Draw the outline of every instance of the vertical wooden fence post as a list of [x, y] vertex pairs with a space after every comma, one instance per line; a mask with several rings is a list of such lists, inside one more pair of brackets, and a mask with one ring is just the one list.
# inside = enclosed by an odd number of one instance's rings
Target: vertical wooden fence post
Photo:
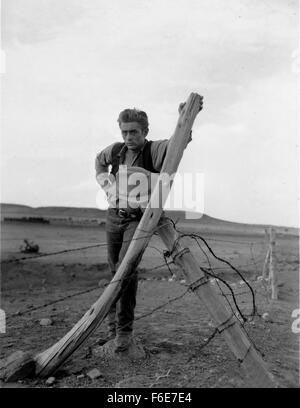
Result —
[[269, 274], [271, 289], [271, 299], [273, 300], [277, 300], [278, 298], [278, 277], [276, 267], [276, 256], [275, 252], [276, 238], [276, 234], [275, 229], [271, 227], [269, 230], [270, 244], [269, 251], [270, 255], [269, 258]]
[[268, 277], [269, 269], [269, 265], [270, 251], [270, 247], [269, 240], [270, 242], [268, 230], [265, 227], [265, 238], [267, 245], [267, 251], [263, 267], [262, 276], [265, 281], [269, 276]]

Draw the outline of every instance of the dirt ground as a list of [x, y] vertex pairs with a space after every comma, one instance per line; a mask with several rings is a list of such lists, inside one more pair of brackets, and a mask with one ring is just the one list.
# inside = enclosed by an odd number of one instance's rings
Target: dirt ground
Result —
[[[154, 236], [142, 260], [136, 310], [135, 335], [147, 352], [147, 358], [134, 362], [120, 358], [103, 360], [94, 353], [99, 341], [105, 336], [106, 322], [102, 323], [90, 337], [54, 375], [56, 380], [52, 387], [185, 387], [208, 388], [247, 387], [251, 385], [220, 333], [207, 342], [214, 329], [214, 325], [203, 305], [195, 295], [189, 292], [173, 303], [169, 301], [186, 292], [186, 287], [179, 272], [171, 265], [172, 271], [177, 273], [177, 279], [170, 281], [170, 272], [166, 266], [152, 269], [163, 264], [163, 246], [158, 237]], [[103, 292], [104, 287], [97, 283], [103, 279], [110, 279], [106, 263], [106, 246], [75, 251], [18, 262], [6, 262], [24, 256], [18, 251], [23, 239], [28, 238], [39, 244], [41, 253], [45, 253], [78, 248], [99, 243], [105, 244], [105, 232], [103, 227], [81, 227], [7, 222], [2, 224], [1, 241], [1, 307], [6, 313], [6, 333], [0, 334], [0, 357], [3, 358], [18, 350], [36, 353], [46, 350], [68, 332]], [[299, 334], [292, 333], [292, 311], [299, 308], [299, 242], [297, 237], [277, 236], [277, 268], [281, 283], [279, 300], [271, 301], [266, 288], [257, 278], [261, 275], [266, 249], [263, 235], [229, 235], [216, 233], [203, 236], [217, 255], [226, 259], [239, 269], [255, 291], [258, 314], [253, 321], [245, 323], [245, 328], [281, 387], [299, 387]], [[239, 276], [210, 255], [209, 258], [216, 273], [230, 284], [235, 293], [239, 305], [244, 314], [251, 314], [252, 304], [250, 292]], [[207, 259], [195, 241], [186, 238], [185, 243], [191, 247], [200, 264], [207, 267]], [[3, 387], [13, 386], [24, 387], [46, 387], [45, 380], [29, 379], [12, 385], [2, 383]], [[102, 375], [93, 381], [85, 373], [97, 367]], [[214, 285], [222, 297], [221, 291], [229, 293], [228, 288], [214, 281]], [[41, 318], [52, 318], [52, 325], [40, 326]], [[230, 295], [225, 297], [233, 304]], [[159, 305], [165, 305], [153, 312]]]

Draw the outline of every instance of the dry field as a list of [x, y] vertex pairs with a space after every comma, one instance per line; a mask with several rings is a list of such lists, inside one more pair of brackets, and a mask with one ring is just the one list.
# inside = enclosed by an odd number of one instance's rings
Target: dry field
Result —
[[[98, 341], [105, 336], [106, 323], [101, 324], [84, 345], [74, 353], [55, 375], [56, 380], [53, 387], [109, 387], [120, 386], [137, 387], [141, 386], [164, 387], [246, 387], [250, 386], [233, 355], [222, 337], [218, 335], [207, 341], [214, 330], [213, 323], [198, 298], [189, 292], [173, 303], [169, 301], [187, 291], [178, 271], [172, 265], [171, 269], [178, 274], [175, 280], [169, 281], [170, 273], [163, 259], [163, 246], [158, 237], [154, 235], [140, 266], [140, 278], [136, 311], [135, 335], [147, 351], [147, 359], [131, 362], [118, 358], [105, 361], [94, 353]], [[97, 283], [102, 279], [109, 279], [106, 262], [106, 245], [99, 247], [53, 255], [20, 262], [6, 262], [24, 256], [18, 251], [23, 239], [28, 238], [39, 244], [41, 254], [83, 247], [105, 242], [105, 231], [103, 226], [75, 226], [12, 222], [3, 222], [1, 234], [1, 307], [6, 313], [6, 334], [0, 334], [1, 358], [5, 357], [17, 350], [36, 352], [43, 351], [57, 341], [77, 322], [105, 289]], [[266, 250], [263, 233], [251, 234], [220, 231], [216, 226], [208, 233], [198, 227], [197, 233], [204, 237], [215, 253], [229, 261], [240, 270], [255, 291], [258, 314], [252, 322], [247, 322], [245, 327], [250, 337], [263, 355], [268, 367], [282, 387], [299, 387], [299, 335], [291, 333], [292, 311], [299, 308], [299, 237], [281, 234], [277, 239], [277, 266], [282, 284], [279, 301], [270, 301], [266, 288], [256, 279], [261, 273]], [[210, 254], [209, 259], [216, 273], [230, 284], [235, 293], [239, 305], [244, 314], [251, 314], [252, 304], [250, 292], [239, 276], [225, 265], [217, 261]], [[200, 264], [207, 266], [207, 259], [195, 241], [185, 238], [186, 244], [191, 247]], [[45, 380], [29, 379], [13, 385], [21, 387], [46, 387]], [[94, 381], [84, 374], [97, 367], [102, 375]], [[219, 292], [229, 293], [228, 288], [214, 281], [214, 285]], [[52, 318], [52, 325], [40, 326], [41, 318]], [[180, 225], [179, 229], [191, 232], [191, 226]], [[263, 313], [268, 313], [267, 319], [262, 318]], [[159, 305], [165, 305], [153, 312]], [[226, 295], [232, 305], [231, 297]]]

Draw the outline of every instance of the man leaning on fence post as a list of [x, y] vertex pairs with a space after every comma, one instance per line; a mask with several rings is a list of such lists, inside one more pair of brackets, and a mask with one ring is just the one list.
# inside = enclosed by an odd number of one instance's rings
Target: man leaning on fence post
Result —
[[[128, 169], [131, 175], [133, 167], [139, 172], [143, 172], [148, 178], [155, 173], [160, 173], [166, 153], [169, 139], [152, 141], [146, 139], [149, 129], [148, 118], [146, 112], [135, 109], [126, 109], [119, 114], [118, 121], [123, 141], [114, 143], [108, 146], [97, 155], [95, 164], [97, 181], [106, 193], [109, 205], [106, 220], [106, 232], [108, 264], [113, 276], [125, 255], [135, 231], [143, 214], [141, 206], [130, 205], [129, 200], [124, 200], [123, 192], [128, 190], [122, 188], [120, 174]], [[107, 340], [114, 339], [115, 352], [122, 352], [127, 350], [132, 340], [134, 313], [138, 281], [137, 273], [131, 273], [129, 279], [123, 282], [119, 299], [111, 308], [108, 314], [108, 335]], [[185, 104], [182, 102], [179, 107], [179, 113]]]

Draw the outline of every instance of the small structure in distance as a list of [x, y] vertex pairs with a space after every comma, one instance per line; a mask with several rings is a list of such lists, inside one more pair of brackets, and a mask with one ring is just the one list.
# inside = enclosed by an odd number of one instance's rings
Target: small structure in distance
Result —
[[24, 239], [25, 246], [24, 244], [20, 246], [20, 252], [25, 253], [38, 253], [39, 251], [39, 245], [35, 244], [33, 243], [35, 242], [31, 242], [27, 239]]

